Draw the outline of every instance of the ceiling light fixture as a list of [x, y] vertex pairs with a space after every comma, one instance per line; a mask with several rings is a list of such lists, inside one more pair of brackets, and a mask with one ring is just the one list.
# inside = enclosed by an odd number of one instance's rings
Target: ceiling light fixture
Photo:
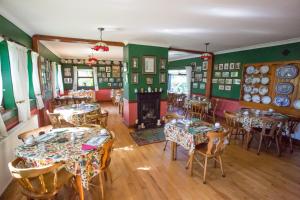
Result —
[[100, 33], [100, 42], [98, 42], [95, 44], [96, 45], [91, 48], [96, 51], [97, 51], [101, 50], [105, 52], [110, 50], [109, 49], [109, 48], [107, 44], [102, 41], [102, 31], [104, 31], [104, 28], [102, 27], [100, 28], [98, 28], [98, 29]]
[[92, 55], [94, 54], [90, 55], [86, 63], [86, 64], [90, 66], [96, 64], [97, 64], [98, 59], [97, 58]]
[[207, 59], [211, 58], [212, 55], [207, 51], [208, 47], [209, 44], [211, 44], [207, 42], [206, 44], [205, 42], [206, 50], [204, 54], [203, 52], [200, 56], [200, 58], [204, 60], [209, 60]]

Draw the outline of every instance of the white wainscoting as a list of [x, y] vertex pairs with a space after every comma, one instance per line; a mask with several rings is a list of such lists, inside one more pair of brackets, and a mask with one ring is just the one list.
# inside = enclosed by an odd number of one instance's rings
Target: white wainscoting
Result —
[[4, 139], [0, 142], [0, 170], [1, 168], [0, 177], [0, 195], [1, 195], [9, 184], [11, 182], [12, 178], [8, 169], [8, 162], [9, 162], [15, 158], [14, 152], [16, 147], [22, 142], [17, 139], [17, 135], [23, 132], [34, 129], [38, 127], [38, 119], [37, 115], [35, 115], [28, 121], [20, 124], [15, 127], [8, 132], [9, 135]]

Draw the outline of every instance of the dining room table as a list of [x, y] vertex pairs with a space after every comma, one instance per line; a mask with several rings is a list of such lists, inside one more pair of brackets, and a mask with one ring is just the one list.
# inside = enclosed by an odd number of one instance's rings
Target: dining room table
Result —
[[189, 152], [189, 158], [187, 162], [186, 167], [188, 169], [194, 156], [194, 152], [197, 145], [209, 142], [208, 141], [207, 134], [210, 131], [218, 131], [223, 129], [220, 127], [216, 128], [213, 124], [194, 118], [190, 119], [175, 119], [165, 124], [164, 131], [165, 136], [166, 140], [171, 142], [171, 159], [176, 161], [177, 153], [177, 145], [179, 145]]
[[[83, 199], [83, 188], [89, 190], [89, 180], [93, 177], [99, 174], [100, 156], [95, 154], [98, 152], [95, 149], [85, 148], [87, 145], [96, 147], [98, 149], [110, 139], [111, 135], [109, 131], [100, 127], [69, 127], [67, 128], [62, 128], [50, 130], [44, 134], [34, 138], [34, 142], [29, 144], [25, 142], [25, 143], [18, 146], [15, 150], [15, 155], [25, 160], [28, 167], [38, 167], [56, 163], [63, 162], [66, 170], [74, 175], [76, 179], [76, 183], [80, 194], [80, 199]], [[91, 166], [87, 166], [87, 159], [90, 159]]]
[[236, 120], [241, 123], [243, 128], [246, 130], [247, 134], [247, 138], [246, 147], [248, 148], [252, 137], [251, 130], [254, 128], [263, 128], [264, 126], [265, 125], [268, 130], [272, 127], [272, 123], [265, 123], [263, 119], [266, 118], [272, 119], [275, 122], [279, 121], [280, 122], [278, 126], [280, 126], [277, 128], [281, 128], [282, 133], [286, 134], [288, 135], [290, 131], [288, 124], [289, 117], [288, 116], [278, 112], [276, 112], [272, 110], [263, 110], [257, 109], [243, 108], [234, 112], [236, 116]]
[[85, 118], [87, 114], [92, 114], [93, 112], [97, 112], [100, 110], [100, 106], [99, 104], [89, 103], [80, 103], [82, 104], [78, 104], [66, 105], [55, 108], [53, 112], [56, 113], [60, 114], [63, 118], [66, 121], [76, 125], [81, 125], [85, 123], [87, 123], [86, 122]]

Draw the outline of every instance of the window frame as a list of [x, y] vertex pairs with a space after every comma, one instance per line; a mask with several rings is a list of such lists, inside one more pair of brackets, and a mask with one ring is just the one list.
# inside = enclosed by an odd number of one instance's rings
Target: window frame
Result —
[[[92, 68], [80, 68], [78, 69], [77, 70], [77, 85], [78, 89], [94, 89], [95, 85], [94, 87], [94, 72]], [[79, 85], [79, 81], [81, 78], [85, 78], [92, 79], [92, 86], [81, 86]], [[81, 71], [82, 70], [88, 70], [92, 72], [91, 74], [93, 75], [90, 76], [79, 76], [79, 71]]]

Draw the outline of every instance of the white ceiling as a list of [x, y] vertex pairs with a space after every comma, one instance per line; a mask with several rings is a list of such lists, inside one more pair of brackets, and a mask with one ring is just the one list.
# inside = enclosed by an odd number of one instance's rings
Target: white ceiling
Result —
[[58, 57], [67, 59], [74, 58], [82, 59], [86, 59], [89, 57], [88, 56], [92, 55], [102, 60], [115, 60], [122, 61], [123, 59], [123, 47], [109, 46], [110, 51], [106, 52], [100, 51], [97, 52], [91, 49], [92, 45], [91, 44], [81, 43], [69, 43], [53, 41], [41, 41], [47, 48], [58, 56]]
[[101, 26], [121, 29], [117, 31], [104, 31], [103, 40], [120, 41], [134, 43], [152, 44], [197, 50], [204, 50], [204, 42], [211, 42], [209, 50], [214, 52], [229, 49], [269, 42], [295, 38], [300, 36], [300, 0], [211, 0], [154, 0], [148, 1], [142, 0], [39, 0], [0, 0], [0, 13], [30, 34], [41, 34], [94, 39], [99, 37], [97, 27]]

